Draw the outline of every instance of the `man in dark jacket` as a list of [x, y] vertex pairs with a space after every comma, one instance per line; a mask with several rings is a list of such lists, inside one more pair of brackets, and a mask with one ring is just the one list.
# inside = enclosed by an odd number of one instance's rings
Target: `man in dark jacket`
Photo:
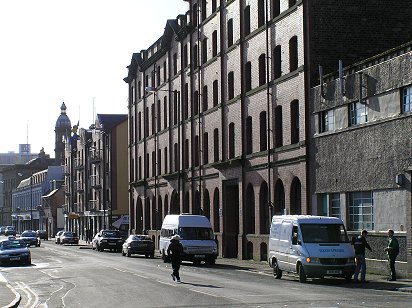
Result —
[[353, 244], [355, 250], [356, 264], [356, 269], [354, 275], [354, 283], [359, 282], [358, 277], [360, 271], [361, 273], [361, 282], [368, 282], [365, 280], [366, 272], [366, 271], [365, 248], [369, 249], [371, 252], [372, 250], [370, 246], [366, 241], [366, 237], [368, 233], [366, 230], [362, 230], [361, 235], [352, 238], [352, 246]]
[[170, 257], [172, 265], [173, 273], [171, 274], [173, 281], [177, 280], [177, 282], [181, 283], [179, 272], [182, 260], [181, 256], [183, 252], [183, 247], [181, 243], [180, 244], [180, 239], [179, 235], [174, 235], [171, 239], [167, 251], [167, 253]]
[[388, 257], [389, 265], [390, 269], [390, 273], [391, 277], [387, 280], [392, 281], [396, 281], [396, 275], [395, 264], [396, 258], [399, 253], [399, 243], [396, 237], [394, 237], [394, 232], [391, 228], [388, 231], [388, 244], [386, 248], [383, 250], [387, 253]]

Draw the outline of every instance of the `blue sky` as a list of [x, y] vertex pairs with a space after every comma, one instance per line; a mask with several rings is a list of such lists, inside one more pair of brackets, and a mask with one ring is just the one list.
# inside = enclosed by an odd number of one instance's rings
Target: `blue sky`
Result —
[[93, 113], [127, 113], [127, 86], [122, 79], [127, 75], [126, 66], [130, 64], [132, 54], [148, 47], [162, 35], [167, 19], [174, 19], [177, 15], [186, 13], [188, 7], [187, 2], [180, 0], [15, 0], [11, 1], [0, 1], [0, 36], [1, 40], [0, 59], [0, 153], [12, 151], [18, 152], [18, 144], [30, 142], [32, 153], [38, 153], [43, 146], [46, 152], [54, 158], [54, 131], [55, 123], [60, 113], [60, 106], [64, 100], [67, 107], [67, 113], [73, 124], [80, 120], [80, 127], [89, 127], [93, 122]]

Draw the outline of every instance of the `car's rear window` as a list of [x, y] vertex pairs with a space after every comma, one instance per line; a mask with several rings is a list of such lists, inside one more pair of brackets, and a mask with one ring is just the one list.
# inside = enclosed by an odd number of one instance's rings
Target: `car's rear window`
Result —
[[132, 240], [149, 241], [151, 241], [151, 238], [147, 236], [138, 236], [136, 235], [132, 237]]
[[64, 232], [63, 235], [65, 236], [72, 237], [76, 237], [77, 236], [76, 233], [72, 232]]
[[37, 234], [34, 232], [24, 232], [20, 235], [23, 237], [37, 237]]
[[102, 234], [105, 237], [120, 237], [120, 233], [117, 231], [103, 231]]

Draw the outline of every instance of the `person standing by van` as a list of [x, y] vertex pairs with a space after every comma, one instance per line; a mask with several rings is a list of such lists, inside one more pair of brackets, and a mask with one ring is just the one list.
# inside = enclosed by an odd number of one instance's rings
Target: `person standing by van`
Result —
[[395, 264], [396, 258], [399, 253], [399, 243], [396, 237], [394, 237], [394, 232], [391, 228], [388, 231], [388, 242], [387, 247], [383, 250], [387, 253], [389, 262], [390, 272], [391, 277], [387, 280], [392, 281], [396, 281], [396, 275]]
[[359, 282], [358, 277], [360, 271], [361, 273], [361, 282], [368, 282], [365, 280], [366, 274], [366, 267], [365, 252], [365, 248], [369, 249], [371, 252], [372, 250], [369, 244], [367, 243], [366, 238], [367, 234], [368, 234], [367, 230], [362, 230], [360, 235], [356, 237], [352, 238], [352, 245], [354, 246], [356, 262], [356, 269], [354, 275], [354, 281], [355, 283]]
[[177, 280], [177, 282], [181, 283], [179, 272], [182, 260], [183, 247], [181, 243], [180, 242], [180, 236], [176, 234], [172, 236], [169, 246], [168, 245], [167, 253], [170, 257], [172, 265], [173, 273], [171, 274], [173, 281]]

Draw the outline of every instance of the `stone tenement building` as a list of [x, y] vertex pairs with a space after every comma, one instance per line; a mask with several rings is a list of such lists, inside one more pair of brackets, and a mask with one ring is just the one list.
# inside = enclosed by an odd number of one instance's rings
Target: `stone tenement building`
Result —
[[[97, 114], [95, 122], [89, 129], [74, 129], [70, 141], [66, 142], [64, 167], [65, 183], [65, 202], [64, 207], [65, 229], [77, 232], [82, 238], [93, 235], [102, 229], [113, 229], [112, 224], [122, 216], [128, 215], [127, 154], [127, 114]], [[126, 230], [128, 226], [119, 226], [120, 230]]]
[[372, 266], [379, 268], [379, 262], [373, 261], [387, 259], [382, 249], [386, 244], [386, 230], [394, 228], [401, 244], [401, 249], [398, 261], [404, 261], [397, 267], [405, 276], [408, 271], [412, 275], [412, 246], [411, 229], [412, 215], [411, 206], [412, 136], [412, 41], [399, 47], [343, 69], [342, 78], [328, 76], [324, 85], [312, 88], [310, 106], [312, 117], [310, 157], [309, 189], [313, 204], [319, 214], [341, 217], [349, 230], [369, 229], [369, 242], [374, 246], [372, 252], [366, 252]]
[[169, 213], [202, 213], [210, 218], [219, 246], [219, 254], [224, 257], [266, 259], [267, 244], [271, 215], [285, 213], [298, 214], [317, 213], [317, 206], [313, 207], [309, 188], [308, 147], [310, 143], [310, 121], [312, 116], [309, 108], [310, 86], [318, 84], [318, 66], [322, 65], [324, 73], [336, 70], [340, 59], [346, 66], [410, 40], [412, 24], [410, 2], [405, 0], [383, 6], [380, 0], [360, 1], [348, 0], [341, 4], [334, 1], [255, 0], [189, 0], [187, 13], [167, 22], [163, 36], [145, 50], [133, 54], [125, 81], [129, 86], [129, 194], [130, 228], [133, 233], [145, 232], [158, 239], [162, 218]]

